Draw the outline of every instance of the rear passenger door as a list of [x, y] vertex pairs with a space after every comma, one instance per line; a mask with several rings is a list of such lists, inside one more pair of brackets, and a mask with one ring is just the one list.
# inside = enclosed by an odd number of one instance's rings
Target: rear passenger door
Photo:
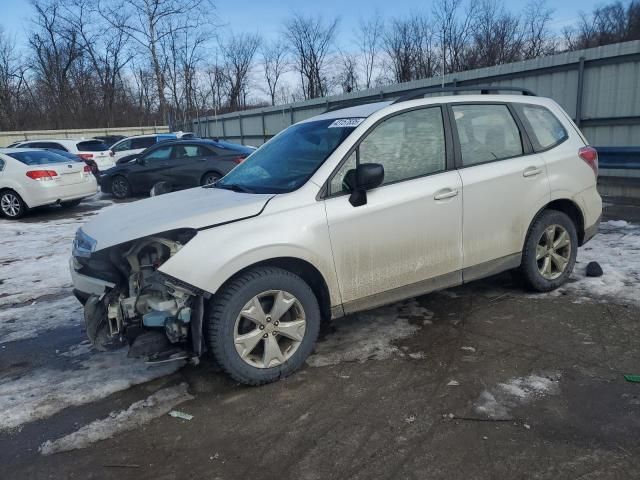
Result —
[[550, 194], [545, 162], [541, 155], [535, 154], [519, 120], [510, 104], [502, 103], [469, 103], [465, 104], [450, 104], [449, 111], [455, 139], [456, 163], [461, 176], [463, 188], [463, 224], [464, 280], [469, 281], [499, 271], [518, 266], [526, 234], [531, 220], [537, 211], [548, 202]]
[[195, 144], [178, 144], [174, 146], [174, 154], [170, 163], [170, 167], [165, 173], [167, 181], [170, 181], [175, 188], [190, 188], [200, 185], [200, 178], [206, 172], [205, 157], [205, 153], [211, 153], [199, 145]]

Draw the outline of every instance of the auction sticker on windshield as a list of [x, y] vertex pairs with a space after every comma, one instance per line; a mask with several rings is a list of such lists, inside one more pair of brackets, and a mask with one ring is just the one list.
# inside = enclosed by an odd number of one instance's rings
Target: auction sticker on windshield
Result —
[[336, 120], [329, 125], [328, 128], [354, 128], [361, 124], [366, 118], [345, 118]]

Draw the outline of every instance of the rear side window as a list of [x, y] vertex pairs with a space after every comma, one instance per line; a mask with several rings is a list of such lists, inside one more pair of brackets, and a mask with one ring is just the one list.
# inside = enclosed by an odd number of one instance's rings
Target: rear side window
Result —
[[116, 145], [112, 146], [112, 150], [115, 152], [119, 152], [128, 150], [132, 148], [131, 145], [131, 140], [126, 140], [121, 142]]
[[135, 138], [131, 139], [131, 149], [145, 149], [155, 144], [156, 142], [156, 137], [144, 137], [140, 138]]
[[566, 139], [568, 135], [564, 127], [551, 111], [542, 106], [523, 104], [514, 104], [514, 106], [527, 127], [535, 150], [538, 151], [548, 149], [560, 143]]
[[496, 105], [478, 104], [476, 105], [456, 105], [452, 107], [460, 144], [463, 166], [469, 166], [523, 155], [523, 148], [519, 129], [506, 105]]
[[87, 141], [77, 142], [77, 147], [78, 151], [85, 152], [99, 152], [109, 150], [109, 147], [101, 141], [97, 140], [91, 140]]
[[199, 157], [212, 154], [208, 150], [201, 147], [197, 145], [177, 145], [173, 148], [175, 148], [175, 155], [174, 153], [176, 159], [185, 159]]

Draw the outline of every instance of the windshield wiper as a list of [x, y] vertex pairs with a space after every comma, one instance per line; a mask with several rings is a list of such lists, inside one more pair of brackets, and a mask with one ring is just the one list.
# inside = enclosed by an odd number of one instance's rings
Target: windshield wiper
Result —
[[235, 184], [221, 184], [217, 183], [206, 187], [214, 188], [218, 188], [231, 190], [235, 192], [246, 193], [255, 193], [250, 189], [241, 185]]

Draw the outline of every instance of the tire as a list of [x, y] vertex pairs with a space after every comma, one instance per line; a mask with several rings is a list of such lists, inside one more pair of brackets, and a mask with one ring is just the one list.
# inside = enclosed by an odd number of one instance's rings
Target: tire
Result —
[[202, 177], [200, 182], [201, 186], [209, 185], [216, 182], [217, 181], [223, 176], [216, 172], [206, 172]]
[[[289, 375], [301, 367], [306, 359], [312, 352], [317, 339], [320, 325], [320, 312], [317, 299], [310, 287], [298, 276], [288, 271], [273, 267], [263, 267], [250, 270], [233, 279], [218, 292], [210, 303], [206, 321], [207, 338], [216, 362], [231, 377], [238, 382], [248, 385], [260, 385], [273, 382]], [[262, 316], [261, 323], [242, 315], [240, 311], [249, 312], [257, 319]], [[278, 315], [276, 301], [286, 313]], [[243, 338], [247, 338], [247, 343], [237, 344]], [[272, 352], [279, 352], [280, 356], [272, 356]], [[289, 331], [286, 335], [279, 328]], [[275, 351], [273, 341], [277, 347]]]
[[117, 175], [112, 178], [111, 183], [111, 191], [113, 196], [118, 199], [124, 199], [132, 195], [132, 190], [131, 186], [129, 182], [125, 177], [121, 175]]
[[540, 292], [546, 292], [556, 289], [565, 283], [571, 274], [575, 265], [578, 246], [576, 227], [571, 219], [563, 212], [552, 210], [546, 210], [538, 215], [530, 227], [526, 238], [522, 256], [521, 271], [524, 282], [530, 289]]
[[21, 218], [28, 212], [28, 208], [18, 193], [12, 190], [7, 190], [0, 191], [0, 215], [6, 218], [14, 220]]
[[81, 203], [82, 199], [77, 199], [69, 201], [61, 202], [61, 206], [64, 208], [72, 208], [77, 206]]

